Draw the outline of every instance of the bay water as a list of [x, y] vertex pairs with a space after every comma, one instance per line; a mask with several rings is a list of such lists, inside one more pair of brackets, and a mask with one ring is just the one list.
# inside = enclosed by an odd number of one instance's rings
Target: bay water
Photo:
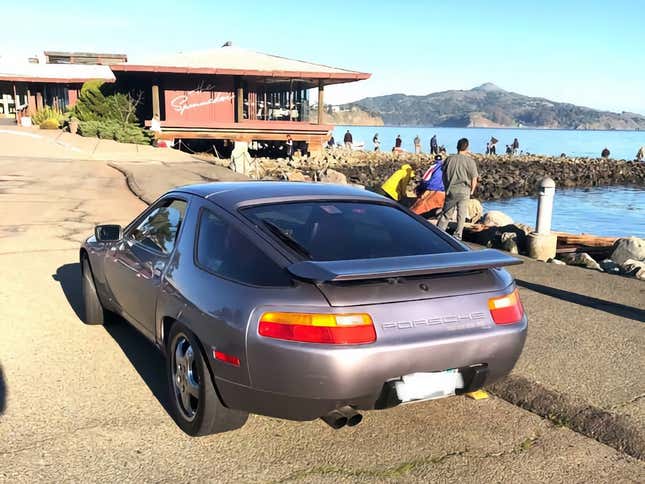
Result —
[[431, 137], [436, 133], [439, 146], [444, 145], [449, 153], [455, 153], [457, 140], [464, 137], [469, 139], [471, 153], [485, 153], [486, 143], [493, 137], [499, 140], [497, 144], [497, 154], [504, 154], [506, 144], [511, 145], [515, 137], [519, 139], [520, 150], [527, 153], [559, 156], [563, 153], [575, 157], [599, 157], [605, 147], [609, 149], [611, 158], [633, 160], [640, 146], [645, 146], [645, 131], [617, 131], [574, 130], [491, 128], [443, 128], [421, 127], [371, 126], [335, 126], [333, 133], [336, 143], [342, 143], [345, 132], [348, 128], [352, 134], [355, 143], [363, 142], [366, 150], [373, 150], [372, 138], [378, 132], [382, 151], [391, 151], [397, 135], [401, 135], [403, 149], [414, 152], [413, 138], [418, 134], [422, 143], [422, 151], [429, 152]]
[[[337, 143], [341, 143], [347, 129], [351, 131], [355, 143], [364, 142], [366, 150], [373, 150], [372, 139], [375, 133], [379, 134], [382, 151], [390, 151], [394, 145], [396, 135], [401, 135], [403, 148], [408, 151], [414, 151], [413, 139], [418, 134], [422, 141], [422, 151], [429, 152], [430, 137], [437, 134], [438, 144], [446, 146], [448, 153], [455, 153], [458, 138], [467, 137], [470, 142], [470, 152], [485, 153], [486, 142], [493, 136], [499, 140], [497, 147], [498, 154], [504, 153], [505, 144], [511, 144], [514, 138], [518, 138], [521, 150], [528, 153], [558, 156], [562, 153], [577, 157], [599, 157], [602, 150], [606, 147], [611, 151], [611, 158], [633, 160], [640, 146], [645, 146], [645, 131], [592, 131], [536, 129], [397, 127], [336, 126], [333, 133]], [[636, 236], [645, 238], [645, 187], [629, 187], [616, 186], [573, 189], [557, 188], [556, 193], [552, 225], [554, 230], [575, 233], [586, 233], [603, 236]], [[509, 215], [515, 221], [535, 226], [537, 197], [521, 197], [512, 199], [487, 202], [483, 203], [485, 210], [499, 210]]]

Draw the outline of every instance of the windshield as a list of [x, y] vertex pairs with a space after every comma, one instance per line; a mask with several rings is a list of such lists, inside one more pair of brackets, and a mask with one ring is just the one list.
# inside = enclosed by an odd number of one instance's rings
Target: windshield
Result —
[[[243, 213], [255, 223], [275, 236], [291, 248], [313, 260], [323, 261], [394, 257], [452, 252], [456, 250], [430, 228], [401, 210], [391, 206], [369, 203], [321, 201], [316, 202], [273, 204], [253, 207], [244, 209]], [[276, 233], [277, 228], [283, 235]]]

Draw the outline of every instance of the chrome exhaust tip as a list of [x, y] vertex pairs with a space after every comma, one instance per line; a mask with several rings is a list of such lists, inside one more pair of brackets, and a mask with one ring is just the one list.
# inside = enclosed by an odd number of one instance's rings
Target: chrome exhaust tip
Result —
[[334, 429], [337, 430], [343, 427], [348, 424], [348, 418], [344, 414], [337, 410], [333, 410], [321, 418], [324, 422]]
[[359, 413], [350, 406], [346, 406], [337, 410], [346, 418], [346, 426], [352, 427], [358, 425], [362, 420], [362, 414]]

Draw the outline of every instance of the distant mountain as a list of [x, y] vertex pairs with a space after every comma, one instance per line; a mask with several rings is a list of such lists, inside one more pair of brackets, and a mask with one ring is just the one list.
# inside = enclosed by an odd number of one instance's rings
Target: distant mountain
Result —
[[469, 90], [451, 90], [420, 96], [397, 94], [366, 98], [343, 106], [342, 109], [361, 109], [376, 118], [380, 118], [387, 125], [420, 125], [450, 127], [527, 127], [577, 129], [617, 129], [634, 130], [645, 129], [645, 116], [630, 112], [616, 113], [596, 110], [567, 103], [554, 102], [543, 98], [531, 97], [507, 91], [491, 83], [486, 83]]

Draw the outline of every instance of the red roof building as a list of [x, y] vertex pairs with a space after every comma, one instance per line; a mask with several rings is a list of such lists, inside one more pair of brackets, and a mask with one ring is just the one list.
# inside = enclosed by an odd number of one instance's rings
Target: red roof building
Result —
[[280, 57], [231, 46], [227, 44], [219, 49], [170, 55], [110, 65], [120, 88], [144, 92], [144, 116], [150, 126], [152, 119], [159, 119], [160, 130], [157, 136], [162, 139], [220, 139], [252, 141], [283, 141], [289, 133], [294, 141], [307, 142], [310, 151], [319, 150], [329, 135], [331, 127], [322, 123], [322, 108], [315, 120], [311, 121], [309, 113], [309, 93], [311, 89], [318, 89], [318, 106], [324, 106], [324, 88], [328, 85], [368, 79], [370, 74]]
[[[83, 81], [98, 79], [113, 83], [116, 91], [129, 92], [139, 100], [137, 116], [156, 132], [157, 139], [196, 139], [242, 141], [264, 141], [283, 142], [289, 134], [295, 142], [306, 143], [309, 151], [320, 150], [330, 134], [331, 126], [322, 124], [325, 86], [368, 79], [370, 74], [266, 54], [236, 47], [228, 43], [221, 48], [197, 52], [181, 53], [132, 61], [122, 54], [109, 54], [46, 52], [46, 63], [0, 64], [0, 117], [12, 116], [6, 100], [24, 112], [33, 112], [44, 105], [54, 105], [63, 110], [74, 104]], [[318, 116], [310, 120], [310, 92], [317, 89]]]

